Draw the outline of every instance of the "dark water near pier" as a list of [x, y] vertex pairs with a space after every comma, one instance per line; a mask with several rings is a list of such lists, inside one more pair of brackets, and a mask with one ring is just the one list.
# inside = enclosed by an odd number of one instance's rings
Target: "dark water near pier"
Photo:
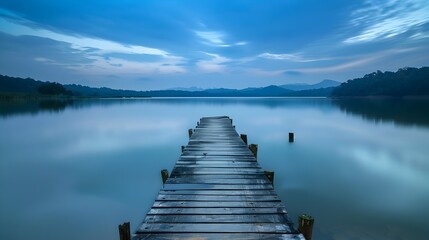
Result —
[[[195, 126], [201, 116], [227, 115], [233, 118], [238, 132], [248, 134], [249, 142], [259, 144], [258, 159], [264, 170], [275, 170], [275, 188], [287, 207], [291, 218], [295, 221], [300, 213], [308, 213], [316, 217], [314, 239], [429, 239], [429, 100], [413, 99], [360, 99], [341, 100], [319, 99], [257, 99], [235, 98], [209, 99], [146, 99], [25, 102], [0, 102], [0, 239], [10, 240], [35, 239], [97, 239], [118, 240], [117, 225], [125, 221], [131, 221], [132, 230], [136, 228], [151, 205], [161, 186], [160, 170], [164, 168], [171, 170], [180, 153], [180, 146], [187, 143], [187, 129]], [[295, 143], [288, 144], [289, 131], [295, 132]]]

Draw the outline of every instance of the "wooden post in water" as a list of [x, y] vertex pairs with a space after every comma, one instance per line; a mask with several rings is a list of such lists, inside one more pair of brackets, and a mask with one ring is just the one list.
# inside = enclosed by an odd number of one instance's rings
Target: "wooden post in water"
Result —
[[312, 239], [312, 235], [314, 220], [311, 216], [304, 214], [299, 216], [298, 229], [304, 236], [306, 240], [310, 240]]
[[242, 139], [245, 144], [249, 143], [247, 141], [247, 134], [240, 134], [240, 138]]
[[118, 225], [119, 231], [120, 240], [131, 240], [130, 227], [130, 222], [126, 222], [122, 224]]
[[168, 170], [167, 169], [163, 169], [161, 172], [161, 174], [163, 183], [164, 185], [169, 175]]
[[274, 186], [274, 171], [264, 171], [265, 176], [269, 179], [272, 184], [273, 188]]
[[188, 129], [189, 138], [191, 138], [191, 137], [193, 133], [193, 129]]
[[185, 149], [185, 146], [182, 145], [181, 148], [181, 152], [183, 153]]
[[294, 142], [294, 133], [293, 132], [289, 132], [289, 141], [290, 143]]
[[200, 123], [200, 122], [198, 120], [197, 125], [198, 127]]
[[256, 144], [251, 144], [250, 143], [249, 148], [257, 160], [258, 145]]

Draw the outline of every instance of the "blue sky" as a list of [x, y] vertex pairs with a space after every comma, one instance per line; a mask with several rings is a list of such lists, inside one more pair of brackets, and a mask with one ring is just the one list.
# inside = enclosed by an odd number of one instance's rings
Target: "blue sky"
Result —
[[88, 1], [70, 0], [55, 1], [49, 0], [0, 0], [0, 74], [34, 78], [47, 81], [140, 90], [195, 86], [205, 88], [219, 87], [238, 88], [296, 83], [314, 83], [326, 79], [345, 81], [377, 70], [392, 71], [405, 66], [420, 67], [429, 65], [429, 0], [389, 0], [355, 1], [333, 0], [321, 1], [299, 0], [234, 1], [208, 0], [203, 1], [187, 0], [121, 0]]

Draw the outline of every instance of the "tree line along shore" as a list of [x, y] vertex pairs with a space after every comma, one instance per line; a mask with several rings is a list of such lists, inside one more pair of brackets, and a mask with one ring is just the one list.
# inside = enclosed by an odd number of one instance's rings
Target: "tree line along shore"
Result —
[[295, 91], [272, 85], [260, 88], [232, 89], [210, 89], [199, 91], [167, 90], [147, 91], [139, 91], [105, 88], [107, 87], [97, 88], [73, 84], [62, 84], [55, 82], [46, 82], [35, 80], [31, 78], [22, 78], [0, 75], [0, 99], [16, 99], [71, 98], [116, 98], [147, 97], [332, 97], [336, 98], [341, 97], [405, 97], [409, 96], [420, 97], [425, 97], [429, 96], [429, 67], [413, 68], [407, 67], [399, 69], [395, 72], [385, 71], [386, 72], [378, 71], [367, 74], [362, 77], [349, 80], [335, 87], [327, 87], [307, 90]]

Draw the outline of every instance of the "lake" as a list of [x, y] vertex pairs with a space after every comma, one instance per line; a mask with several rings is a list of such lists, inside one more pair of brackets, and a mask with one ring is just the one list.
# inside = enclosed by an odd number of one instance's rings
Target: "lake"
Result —
[[[162, 185], [160, 171], [165, 168], [171, 170], [188, 140], [187, 128], [193, 128], [202, 116], [226, 115], [232, 117], [238, 133], [247, 133], [249, 142], [259, 144], [258, 161], [265, 170], [275, 170], [275, 189], [286, 206], [292, 220], [296, 223], [300, 214], [307, 213], [315, 217], [314, 240], [337, 239], [428, 239], [429, 232], [429, 99], [352, 99], [342, 100], [315, 98], [163, 98], [157, 99], [113, 99], [27, 102], [0, 102], [0, 239], [9, 240], [40, 239], [95, 239], [118, 240], [118, 224], [129, 220], [134, 231], [152, 204]], [[288, 132], [295, 132], [295, 143], [288, 143]]]

